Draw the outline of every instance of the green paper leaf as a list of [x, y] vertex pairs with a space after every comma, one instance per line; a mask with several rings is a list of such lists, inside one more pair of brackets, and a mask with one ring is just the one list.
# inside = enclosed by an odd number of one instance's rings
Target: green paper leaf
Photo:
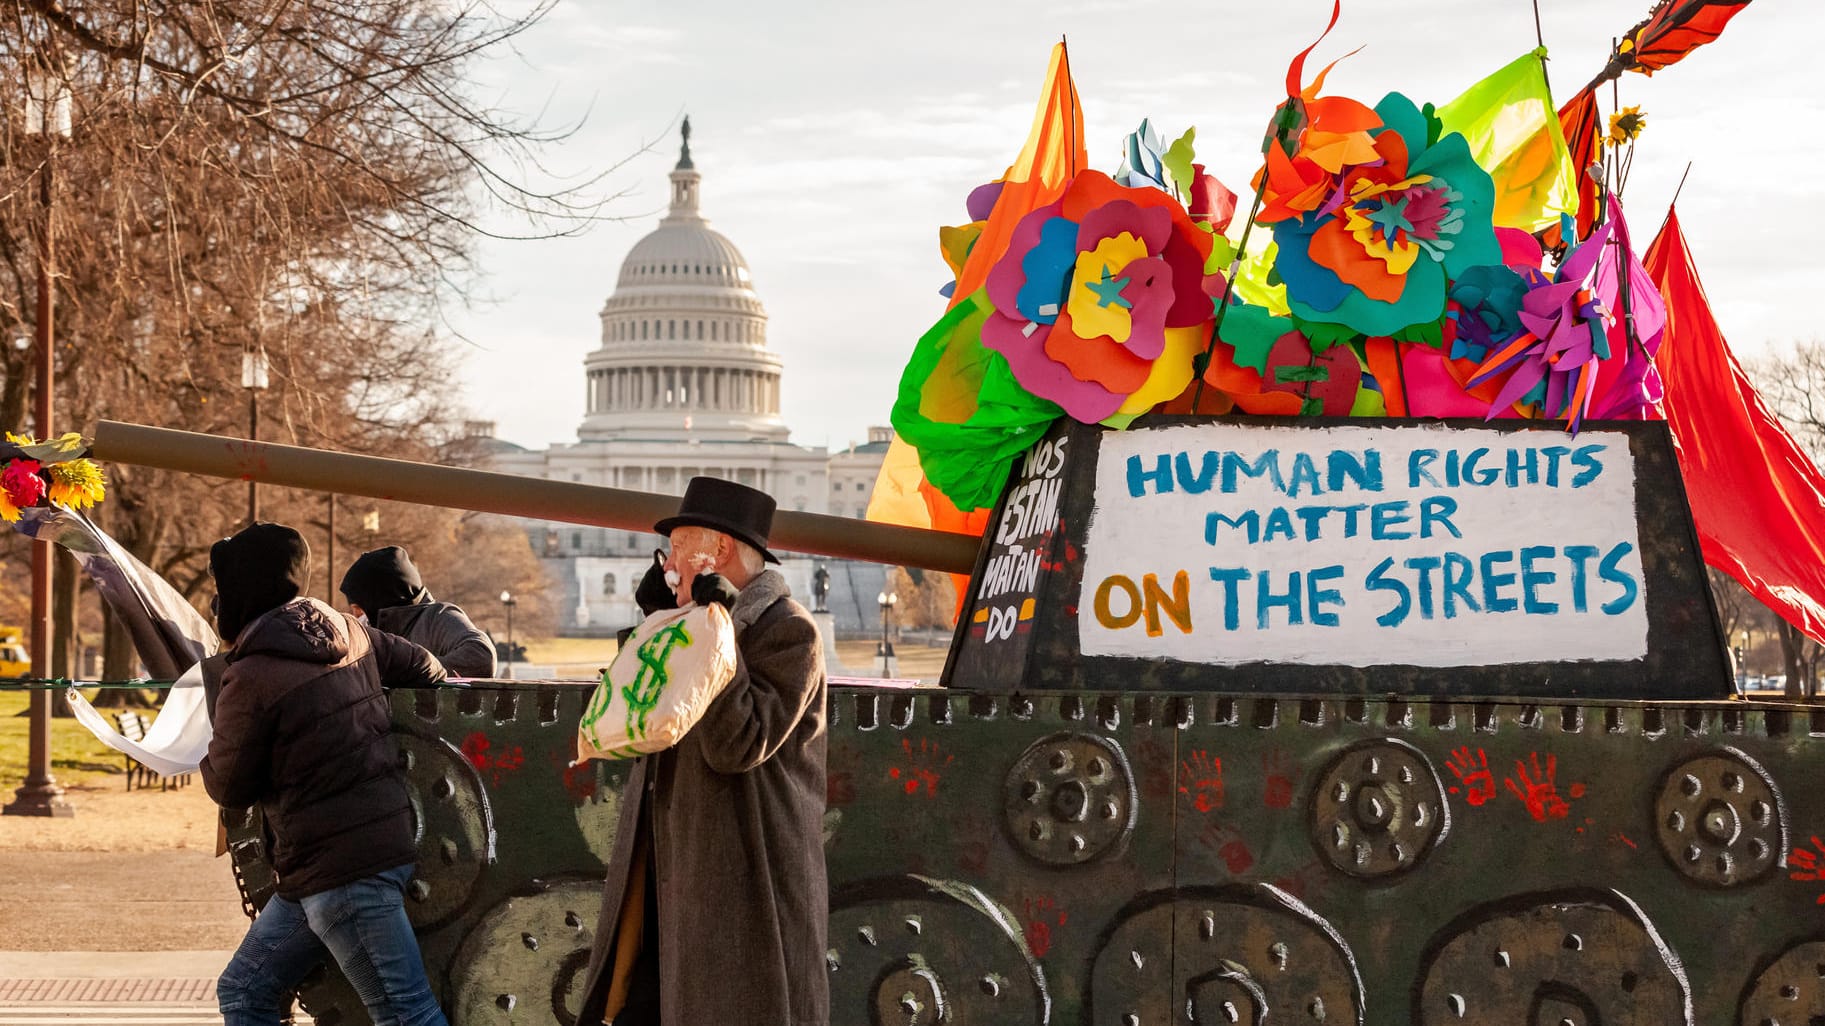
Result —
[[1443, 121], [1438, 117], [1435, 105], [1427, 102], [1421, 109], [1421, 113], [1426, 122], [1427, 138], [1426, 142], [1428, 147], [1436, 145], [1444, 133]]
[[1300, 413], [1301, 416], [1317, 416], [1322, 414], [1324, 409], [1324, 404], [1321, 399], [1311, 398], [1307, 398], [1302, 401]]
[[1181, 196], [1189, 196], [1195, 176], [1192, 166], [1194, 158], [1193, 143], [1196, 131], [1195, 126], [1187, 129], [1184, 134], [1171, 144], [1161, 158], [1163, 166], [1177, 187]]
[[1361, 335], [1350, 326], [1319, 321], [1306, 321], [1295, 316], [1291, 319], [1296, 327], [1308, 340], [1314, 353], [1321, 353], [1339, 344], [1353, 341]]
[[1248, 305], [1233, 305], [1224, 312], [1219, 338], [1235, 351], [1234, 362], [1239, 366], [1249, 367], [1259, 373], [1266, 373], [1267, 357], [1275, 342], [1294, 327], [1290, 319], [1274, 317], [1265, 308]]
[[1197, 222], [1199, 227], [1212, 235], [1212, 250], [1204, 265], [1203, 271], [1204, 275], [1227, 274], [1236, 253], [1235, 244], [1225, 236], [1215, 233], [1209, 222]]
[[1274, 382], [1281, 384], [1305, 382], [1321, 382], [1330, 380], [1329, 368], [1324, 366], [1312, 365], [1308, 366], [1281, 366], [1274, 369]]
[[1442, 348], [1443, 322], [1439, 320], [1426, 322], [1407, 326], [1391, 337], [1396, 341], [1427, 346], [1434, 349]]
[[1355, 417], [1382, 417], [1387, 415], [1385, 399], [1381, 393], [1367, 388], [1360, 388], [1353, 402], [1349, 415]]

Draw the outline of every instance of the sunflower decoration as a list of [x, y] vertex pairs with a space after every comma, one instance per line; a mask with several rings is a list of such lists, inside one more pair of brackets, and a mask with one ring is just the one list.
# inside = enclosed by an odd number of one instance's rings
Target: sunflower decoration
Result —
[[106, 482], [100, 467], [87, 457], [88, 447], [80, 435], [72, 432], [43, 442], [8, 432], [0, 449], [0, 519], [10, 523], [19, 521], [23, 509], [47, 504], [73, 510], [92, 508], [106, 496]]
[[1610, 115], [1608, 133], [1606, 139], [1607, 144], [1612, 147], [1620, 147], [1634, 141], [1645, 128], [1647, 116], [1638, 106], [1627, 106], [1621, 110]]

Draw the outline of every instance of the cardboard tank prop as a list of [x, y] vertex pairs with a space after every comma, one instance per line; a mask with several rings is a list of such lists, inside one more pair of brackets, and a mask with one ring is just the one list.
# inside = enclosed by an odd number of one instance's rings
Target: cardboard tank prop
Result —
[[[1750, 397], [1704, 308], [1675, 220], [1642, 263], [1600, 174], [1594, 82], [1556, 114], [1532, 54], [1437, 109], [1393, 94], [1374, 106], [1323, 96], [1294, 60], [1247, 216], [1230, 225], [1239, 200], [1192, 161], [1190, 132], [1169, 146], [1144, 123], [1114, 177], [1083, 169], [1081, 115], [1060, 46], [1026, 152], [1003, 178], [971, 195], [972, 223], [945, 233], [951, 306], [909, 360], [877, 514], [938, 532], [780, 513], [781, 548], [972, 573], [941, 687], [899, 691], [848, 681], [831, 689], [828, 814], [833, 1021], [846, 1024], [1531, 1023], [1782, 1024], [1824, 1018], [1825, 796], [1804, 784], [1825, 770], [1825, 709], [1737, 695], [1703, 568], [1724, 565], [1811, 633], [1803, 586], [1754, 572], [1755, 542], [1731, 531], [1724, 507], [1748, 508], [1772, 537], [1820, 532], [1816, 509], [1766, 498], [1825, 486], [1816, 469], [1771, 455], [1785, 437], [1751, 404], [1688, 402], [1699, 370]], [[395, 720], [421, 837], [409, 904], [434, 985], [455, 1023], [573, 1023], [626, 767], [571, 759], [586, 686], [498, 681], [395, 696]], [[670, 498], [518, 479], [103, 423], [92, 448], [104, 460], [641, 530], [669, 511]], [[1663, 67], [1715, 34], [1743, 4], [1664, 2], [1626, 38], [1606, 74]], [[232, 859], [251, 915], [271, 889], [256, 821], [232, 822]], [[302, 993], [319, 1024], [366, 1022], [350, 988], [326, 969]], [[1765, 446], [1705, 462], [1719, 437]], [[1617, 111], [1614, 140], [1626, 147], [1640, 125]]]

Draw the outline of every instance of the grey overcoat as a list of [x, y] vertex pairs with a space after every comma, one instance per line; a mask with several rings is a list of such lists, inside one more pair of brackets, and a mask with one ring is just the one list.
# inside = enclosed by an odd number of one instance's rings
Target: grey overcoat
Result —
[[730, 685], [677, 746], [639, 761], [630, 775], [608, 870], [580, 1023], [599, 1024], [612, 980], [617, 919], [623, 906], [635, 839], [651, 828], [654, 857], [647, 883], [656, 884], [662, 1019], [666, 1026], [827, 1026], [829, 1019], [826, 943], [828, 894], [821, 832], [826, 800], [826, 682], [821, 643], [812, 617], [793, 599], [781, 574], [768, 569], [741, 591], [732, 612], [739, 663]]

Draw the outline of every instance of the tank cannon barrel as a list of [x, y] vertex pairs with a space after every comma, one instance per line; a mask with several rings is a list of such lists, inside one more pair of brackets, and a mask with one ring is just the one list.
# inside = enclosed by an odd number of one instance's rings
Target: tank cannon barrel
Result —
[[[653, 523], [676, 512], [678, 499], [674, 496], [308, 448], [103, 420], [93, 428], [92, 454], [102, 460], [226, 478], [498, 514], [636, 531], [650, 531]], [[957, 573], [970, 573], [977, 555], [980, 539], [956, 533], [886, 525], [820, 514], [783, 510], [776, 513], [770, 543], [777, 549]]]

